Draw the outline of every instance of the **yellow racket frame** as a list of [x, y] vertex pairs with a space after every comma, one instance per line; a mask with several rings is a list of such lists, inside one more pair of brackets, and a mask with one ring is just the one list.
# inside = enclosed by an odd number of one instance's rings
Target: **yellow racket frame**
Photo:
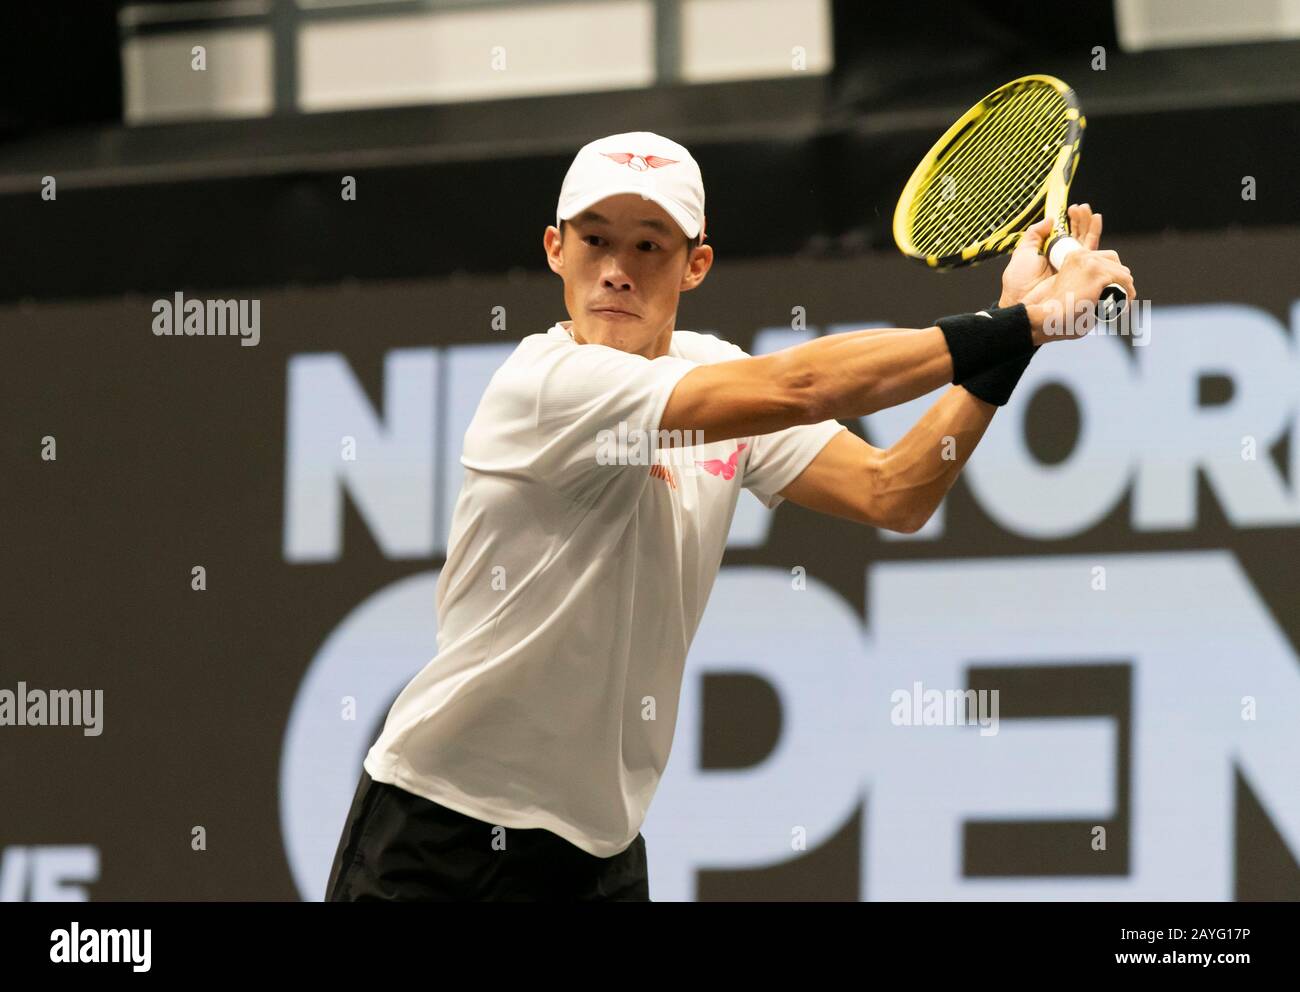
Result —
[[[1031, 74], [1008, 82], [988, 94], [958, 119], [934, 144], [915, 169], [900, 195], [893, 218], [893, 236], [901, 252], [934, 268], [945, 269], [975, 264], [981, 260], [1013, 250], [1027, 227], [1045, 214], [1054, 220], [1053, 237], [1068, 232], [1066, 214], [1068, 189], [1078, 162], [1086, 120], [1080, 110], [1074, 91], [1059, 78], [1042, 74]], [[920, 193], [930, 182], [943, 174], [943, 168], [953, 153], [961, 147], [965, 136], [990, 110], [999, 97], [1010, 90], [1047, 83], [1063, 97], [1068, 125], [1066, 137], [1038, 194], [1012, 219], [983, 239], [955, 253], [936, 255], [918, 249], [912, 241], [920, 204]]]

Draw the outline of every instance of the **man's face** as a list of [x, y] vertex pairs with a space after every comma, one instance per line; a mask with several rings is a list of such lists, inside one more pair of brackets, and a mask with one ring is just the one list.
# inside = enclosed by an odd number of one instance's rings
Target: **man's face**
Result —
[[692, 247], [683, 231], [659, 205], [636, 194], [622, 194], [606, 198], [566, 222], [562, 241], [557, 228], [548, 226], [544, 240], [550, 266], [563, 280], [566, 306], [576, 341], [602, 344], [652, 358], [666, 353], [674, 326], [680, 293], [699, 285], [712, 262], [711, 246]]

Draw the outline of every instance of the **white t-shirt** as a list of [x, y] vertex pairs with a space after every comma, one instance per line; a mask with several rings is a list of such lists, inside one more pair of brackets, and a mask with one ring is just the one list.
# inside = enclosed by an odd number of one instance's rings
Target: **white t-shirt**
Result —
[[[844, 427], [833, 420], [768, 434], [655, 453], [648, 465], [636, 431], [655, 432], [676, 382], [698, 365], [746, 357], [745, 351], [710, 334], [675, 330], [668, 355], [651, 360], [598, 344], [575, 344], [565, 321], [524, 339], [489, 382], [463, 442], [464, 482], [453, 514], [447, 559], [437, 586], [438, 653], [399, 695], [363, 765], [371, 776], [493, 825], [546, 828], [597, 857], [613, 857], [635, 841], [670, 753], [685, 659], [721, 563], [740, 488], [748, 488], [770, 509], [783, 501], [779, 494]], [[654, 699], [655, 719], [643, 719], [647, 696]], [[621, 450], [632, 464], [605, 464]]]

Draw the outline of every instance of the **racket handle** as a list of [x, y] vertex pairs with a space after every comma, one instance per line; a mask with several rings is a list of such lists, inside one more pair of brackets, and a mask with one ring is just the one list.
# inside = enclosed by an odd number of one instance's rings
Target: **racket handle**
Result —
[[[1125, 290], [1117, 284], [1112, 283], [1106, 286], [1100, 295], [1095, 308], [1095, 313], [1098, 320], [1108, 324], [1114, 322], [1127, 308], [1129, 302]], [[1066, 257], [1084, 247], [1075, 239], [1067, 235], [1056, 239], [1050, 246], [1048, 254], [1051, 265], [1058, 271]]]
[[1096, 313], [1099, 320], [1108, 324], [1113, 323], [1128, 307], [1128, 298], [1124, 289], [1117, 284], [1112, 283], [1106, 286], [1100, 295], [1096, 308]]

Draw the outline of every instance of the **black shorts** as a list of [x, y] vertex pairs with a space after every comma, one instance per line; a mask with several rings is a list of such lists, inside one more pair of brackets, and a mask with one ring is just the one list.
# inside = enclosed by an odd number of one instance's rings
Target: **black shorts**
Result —
[[640, 832], [626, 850], [610, 858], [598, 858], [544, 828], [503, 828], [468, 816], [386, 783], [376, 782], [364, 771], [346, 820], [326, 890], [326, 901], [649, 901], [645, 843]]

